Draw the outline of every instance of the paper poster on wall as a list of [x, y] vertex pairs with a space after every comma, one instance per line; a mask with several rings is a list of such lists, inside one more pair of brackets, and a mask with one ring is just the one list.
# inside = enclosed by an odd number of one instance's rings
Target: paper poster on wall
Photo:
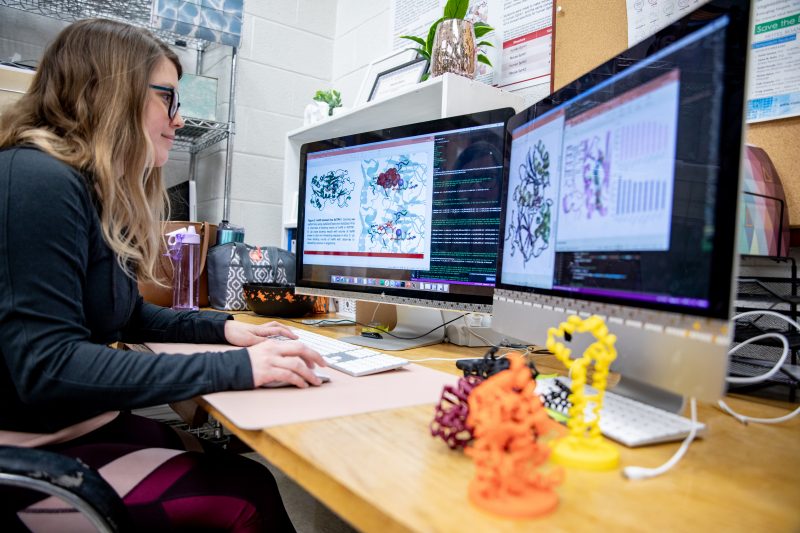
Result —
[[[800, 115], [800, 15], [800, 0], [756, 0], [753, 4], [751, 27], [751, 47], [749, 53], [749, 92], [746, 120], [750, 123], [790, 117]], [[628, 45], [632, 46], [705, 3], [706, 0], [627, 0]]]
[[[471, 0], [466, 18], [474, 22], [483, 21], [496, 29], [479, 39], [494, 43], [494, 47], [484, 47], [483, 51], [492, 63], [493, 68], [478, 62], [476, 80], [511, 91], [525, 90], [526, 97], [533, 95], [537, 101], [551, 92], [553, 36], [553, 0]], [[407, 48], [414, 43], [398, 38], [402, 35], [412, 35], [426, 38], [431, 24], [441, 16], [447, 0], [392, 0], [391, 15], [395, 49]]]
[[553, 0], [529, 0], [527, 1], [506, 1], [501, 30], [502, 38], [502, 59], [495, 85], [504, 89], [514, 91], [525, 89], [527, 94], [536, 93], [537, 100], [551, 93], [553, 46]]
[[441, 0], [392, 0], [390, 8], [390, 15], [392, 23], [393, 37], [393, 49], [396, 50], [413, 47], [414, 43], [408, 40], [399, 38], [403, 35], [419, 36], [426, 39], [431, 24], [442, 16], [445, 1]]
[[706, 2], [708, 0], [626, 0], [628, 28], [628, 46], [630, 47], [684, 16]]
[[498, 49], [499, 47], [497, 35], [501, 32], [501, 18], [503, 7], [503, 2], [499, 0], [470, 0], [466, 19], [474, 23], [479, 22], [484, 22], [496, 29], [477, 40], [478, 42], [483, 41], [494, 43], [494, 47], [482, 47], [482, 52], [492, 62], [492, 67], [482, 63], [478, 62], [476, 66], [476, 73], [475, 80], [491, 85], [497, 85], [498, 61]]
[[751, 48], [749, 52], [749, 94], [747, 110], [747, 123], [791, 117], [800, 115], [800, 34], [800, 0], [759, 0], [754, 3], [751, 39]]

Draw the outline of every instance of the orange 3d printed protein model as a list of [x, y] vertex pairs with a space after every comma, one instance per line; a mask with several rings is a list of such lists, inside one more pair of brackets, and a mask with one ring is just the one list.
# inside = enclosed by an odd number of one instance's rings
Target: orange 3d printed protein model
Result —
[[536, 517], [553, 511], [558, 503], [558, 497], [553, 488], [563, 481], [563, 471], [559, 468], [544, 473], [541, 468], [548, 458], [550, 451], [547, 444], [536, 442], [540, 436], [561, 430], [561, 426], [549, 418], [539, 399], [534, 393], [535, 385], [530, 370], [519, 357], [512, 357], [509, 369], [494, 375], [472, 390], [468, 397], [469, 409], [467, 425], [472, 428], [475, 439], [471, 447], [464, 450], [473, 460], [477, 470], [468, 490], [470, 500], [477, 506], [500, 516], [520, 519]]
[[[570, 431], [569, 435], [555, 443], [552, 453], [553, 462], [567, 466], [588, 470], [609, 470], [619, 467], [619, 450], [602, 436], [599, 427], [600, 413], [606, 388], [609, 368], [616, 356], [615, 344], [616, 336], [609, 333], [603, 319], [595, 315], [584, 320], [573, 314], [557, 328], [549, 328], [546, 347], [571, 371], [571, 388], [569, 418], [567, 425]], [[569, 339], [573, 334], [590, 332], [596, 340], [586, 349], [581, 358], [570, 359], [571, 350], [562, 343], [555, 340], [556, 336]], [[586, 395], [585, 390], [588, 366], [594, 361], [593, 387], [598, 391], [593, 395]], [[588, 402], [592, 402], [593, 419], [587, 422], [586, 407]]]

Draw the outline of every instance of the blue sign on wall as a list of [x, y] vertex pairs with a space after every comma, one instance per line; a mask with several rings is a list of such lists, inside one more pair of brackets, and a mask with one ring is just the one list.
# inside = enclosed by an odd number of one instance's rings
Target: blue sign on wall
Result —
[[156, 28], [165, 30], [192, 38], [238, 47], [240, 43], [243, 17], [243, 0], [154, 0], [151, 23]]

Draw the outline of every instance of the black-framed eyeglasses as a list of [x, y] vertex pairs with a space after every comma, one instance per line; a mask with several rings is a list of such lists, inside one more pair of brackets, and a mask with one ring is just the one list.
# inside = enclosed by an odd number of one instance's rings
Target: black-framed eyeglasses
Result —
[[169, 94], [168, 109], [168, 116], [170, 120], [174, 119], [180, 107], [179, 96], [178, 90], [172, 87], [150, 84], [149, 83], [149, 88], [159, 91], [162, 91]]

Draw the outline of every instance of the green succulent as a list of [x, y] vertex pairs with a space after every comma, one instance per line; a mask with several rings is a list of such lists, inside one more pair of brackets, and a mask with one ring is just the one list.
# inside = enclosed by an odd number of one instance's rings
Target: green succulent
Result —
[[[420, 37], [405, 35], [399, 37], [410, 40], [420, 45], [415, 50], [421, 56], [430, 61], [435, 36], [438, 25], [445, 19], [464, 19], [468, 10], [469, 0], [448, 0], [444, 8], [443, 16], [434, 22], [429, 29], [426, 40]], [[481, 38], [488, 33], [495, 29], [484, 22], [477, 22], [473, 25], [477, 40]], [[479, 41], [477, 45], [479, 49], [477, 56], [478, 61], [492, 67], [491, 62], [485, 54], [480, 52], [480, 47], [485, 46], [495, 46], [489, 41]], [[423, 79], [429, 77], [426, 73]]]
[[341, 95], [339, 91], [333, 89], [329, 91], [324, 91], [320, 90], [316, 91], [313, 100], [327, 103], [329, 107], [328, 114], [332, 116], [334, 108], [342, 106]]

